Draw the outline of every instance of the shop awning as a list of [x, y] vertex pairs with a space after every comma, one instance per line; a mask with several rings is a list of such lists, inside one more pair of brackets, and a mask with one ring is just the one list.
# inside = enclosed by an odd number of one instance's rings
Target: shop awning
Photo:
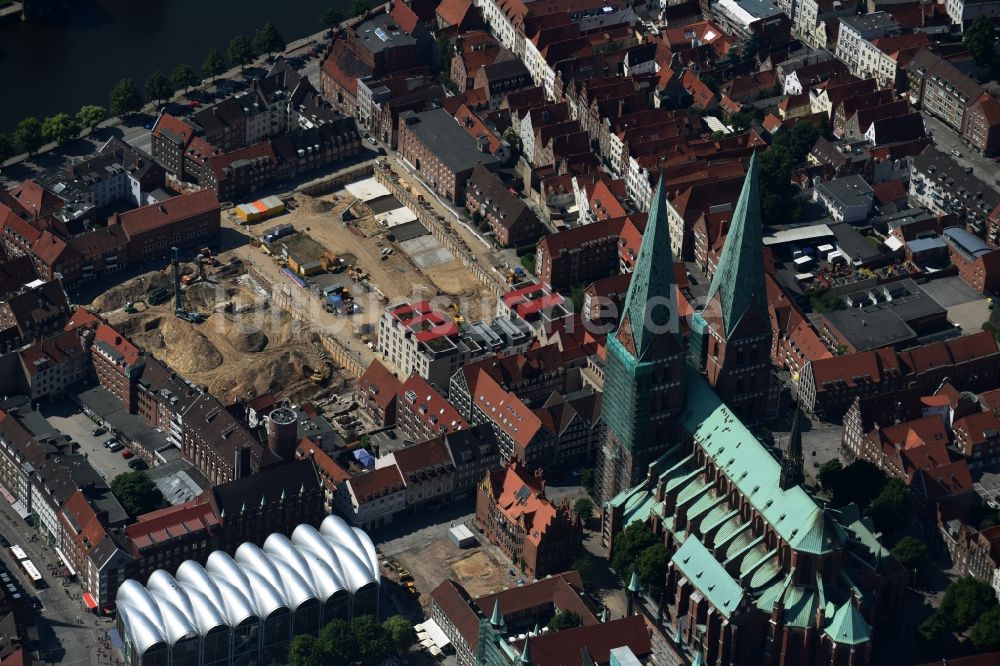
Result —
[[55, 551], [62, 562], [65, 566], [67, 571], [70, 576], [75, 576], [76, 572], [71, 563], [63, 552], [56, 546]]
[[96, 610], [97, 606], [96, 602], [90, 593], [85, 593], [81, 596], [88, 610]]
[[[432, 644], [439, 648], [445, 648], [450, 642], [449, 638], [433, 619], [428, 619], [424, 623], [413, 626], [418, 634], [418, 638], [425, 640], [430, 640]], [[424, 634], [425, 638], [420, 634]]]

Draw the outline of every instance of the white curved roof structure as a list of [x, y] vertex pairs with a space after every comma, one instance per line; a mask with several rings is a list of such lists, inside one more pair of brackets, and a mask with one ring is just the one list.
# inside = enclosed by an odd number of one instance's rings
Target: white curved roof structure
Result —
[[296, 527], [290, 539], [281, 534], [272, 534], [265, 541], [263, 549], [249, 543], [241, 544], [233, 557], [222, 551], [211, 552], [204, 566], [192, 560], [182, 562], [174, 576], [163, 570], [154, 571], [145, 586], [130, 578], [121, 585], [116, 598], [124, 638], [131, 654], [141, 655], [156, 645], [172, 647], [182, 640], [203, 638], [210, 632], [219, 628], [234, 629], [248, 621], [261, 622], [278, 610], [286, 609], [293, 614], [303, 604], [315, 599], [321, 606], [338, 594], [354, 595], [361, 589], [381, 584], [376, 551], [367, 534], [346, 524], [341, 518], [330, 515], [323, 521], [320, 530], [305, 524]]

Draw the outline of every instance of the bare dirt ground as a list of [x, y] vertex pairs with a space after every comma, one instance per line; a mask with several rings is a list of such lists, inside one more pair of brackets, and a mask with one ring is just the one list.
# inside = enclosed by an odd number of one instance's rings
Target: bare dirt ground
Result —
[[394, 558], [414, 576], [415, 586], [421, 594], [421, 604], [425, 606], [430, 602], [429, 594], [443, 579], [450, 578], [462, 584], [473, 598], [502, 589], [512, 584], [506, 567], [495, 559], [486, 549], [480, 547], [460, 550], [445, 538], [436, 540], [427, 547], [398, 554]]
[[[297, 194], [298, 207], [278, 220], [283, 223], [287, 222], [306, 232], [336, 255], [349, 255], [371, 275], [371, 280], [388, 299], [431, 298], [439, 293], [449, 296], [462, 307], [462, 313], [468, 322], [492, 316], [495, 307], [495, 297], [455, 259], [429, 269], [421, 269], [396, 245], [385, 238], [389, 232], [377, 224], [374, 218], [363, 204], [355, 204], [352, 211], [357, 217], [348, 229], [340, 220], [341, 213], [354, 199], [344, 189], [333, 194], [315, 198]], [[381, 261], [381, 250], [391, 246], [395, 251], [385, 261]]]
[[[256, 292], [232, 278], [218, 282], [197, 282], [183, 289], [183, 306], [208, 316], [202, 323], [196, 324], [174, 317], [174, 299], [155, 306], [148, 306], [143, 299], [151, 285], [171, 284], [171, 276], [153, 272], [128, 281], [104, 293], [91, 304], [93, 308], [107, 317], [108, 321], [152, 355], [191, 381], [204, 386], [224, 402], [229, 403], [270, 392], [282, 399], [297, 401], [316, 397], [323, 392], [344, 390], [346, 383], [325, 361], [316, 338], [279, 309], [273, 308]], [[309, 377], [318, 369], [326, 380], [320, 385], [313, 383]], [[139, 312], [128, 314], [123, 307], [128, 300], [134, 302]]]

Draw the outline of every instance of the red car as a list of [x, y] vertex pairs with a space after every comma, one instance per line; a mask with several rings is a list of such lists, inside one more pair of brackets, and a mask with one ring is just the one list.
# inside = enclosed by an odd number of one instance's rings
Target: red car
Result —
[[187, 102], [188, 106], [194, 108], [198, 108], [202, 106], [202, 104], [200, 100], [194, 99]]
[[134, 454], [133, 453], [130, 449], [127, 448], [123, 450], [121, 454], [123, 458], [127, 459], [131, 458]]

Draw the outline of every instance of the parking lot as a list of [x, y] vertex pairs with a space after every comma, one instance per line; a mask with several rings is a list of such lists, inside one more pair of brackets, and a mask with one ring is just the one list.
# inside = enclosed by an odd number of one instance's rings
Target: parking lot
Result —
[[68, 436], [80, 445], [79, 454], [86, 454], [88, 461], [109, 482], [117, 476], [130, 471], [127, 460], [122, 457], [121, 452], [112, 453], [101, 444], [111, 436], [106, 434], [95, 436], [91, 433], [96, 426], [74, 403], [67, 402], [42, 405], [41, 410], [52, 426]]

